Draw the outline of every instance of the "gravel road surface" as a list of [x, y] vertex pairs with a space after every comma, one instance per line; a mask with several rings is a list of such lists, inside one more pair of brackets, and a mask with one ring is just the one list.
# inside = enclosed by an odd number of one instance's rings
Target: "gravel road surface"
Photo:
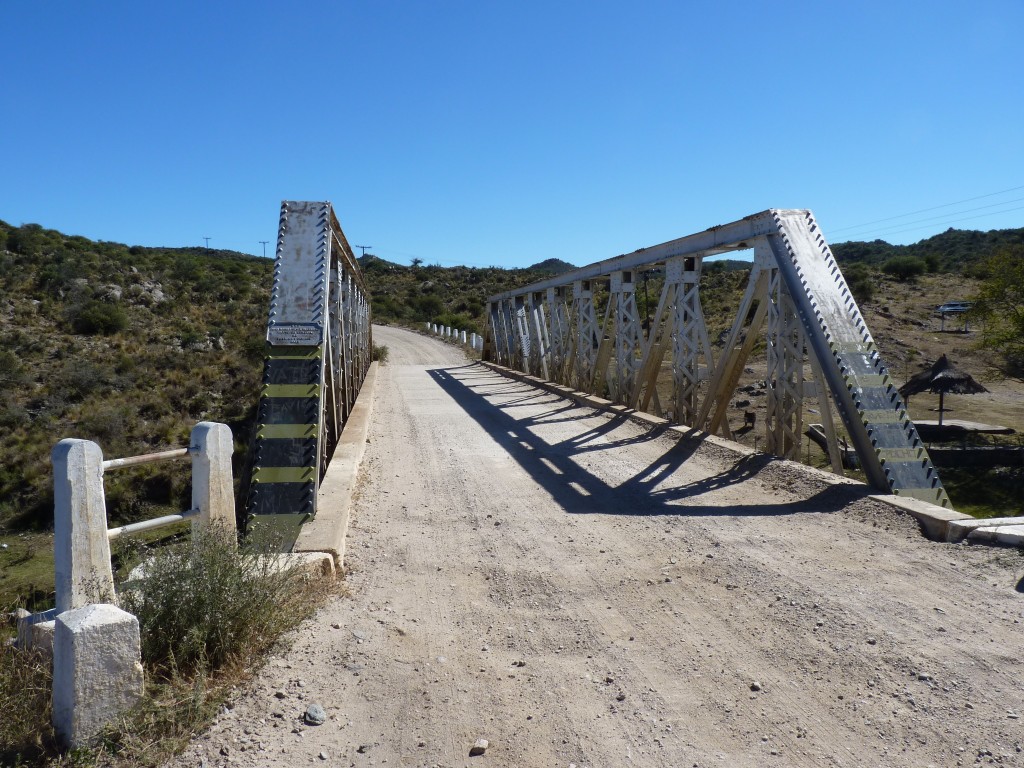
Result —
[[[679, 441], [503, 378], [437, 340], [397, 329], [374, 328], [375, 341], [389, 346], [390, 361], [378, 374], [373, 418], [348, 540], [349, 595], [321, 611], [232, 703], [232, 707], [179, 758], [178, 765], [298, 766], [669, 766], [893, 766], [1024, 765], [1024, 559], [1017, 551], [929, 542], [912, 519], [868, 498], [860, 485], [830, 485], [793, 465], [756, 456], [743, 458], [715, 445]], [[314, 726], [302, 722], [310, 704], [322, 706], [327, 722]], [[479, 738], [489, 742], [482, 756], [469, 756]]]

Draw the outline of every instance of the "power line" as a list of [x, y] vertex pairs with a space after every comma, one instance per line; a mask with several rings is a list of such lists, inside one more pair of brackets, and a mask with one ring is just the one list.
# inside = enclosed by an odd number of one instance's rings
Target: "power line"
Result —
[[[947, 221], [961, 220], [963, 219], [952, 219], [949, 217], [957, 217], [963, 214], [1011, 204], [1012, 203], [1024, 201], [1024, 197], [1020, 197], [998, 203], [975, 207], [936, 216], [928, 217], [914, 221], [897, 224], [878, 230], [874, 230], [871, 234], [876, 236], [888, 233], [895, 227], [903, 227], [907, 225], [929, 222], [933, 222], [937, 220], [936, 224], [941, 224]], [[994, 211], [993, 214], [997, 214], [1004, 211]]]
[[930, 211], [953, 206], [1019, 190], [1024, 189], [1024, 185], [1020, 185], [1012, 188], [973, 197], [957, 201], [921, 209], [898, 215], [867, 222], [860, 224], [837, 228], [830, 228], [830, 234], [834, 233], [867, 227], [875, 224], [902, 218]]
[[263, 248], [263, 256], [265, 259], [266, 255], [266, 244], [270, 241], [257, 241], [262, 244]]
[[[995, 211], [983, 214], [955, 219], [950, 220], [943, 223], [950, 224], [962, 221], [972, 220], [1015, 211], [1024, 210], [1024, 206], [1017, 207], [999, 211]], [[933, 228], [936, 224], [928, 224], [921, 226], [914, 226], [903, 229], [900, 229], [888, 232], [889, 235], [901, 233], [902, 232]]]

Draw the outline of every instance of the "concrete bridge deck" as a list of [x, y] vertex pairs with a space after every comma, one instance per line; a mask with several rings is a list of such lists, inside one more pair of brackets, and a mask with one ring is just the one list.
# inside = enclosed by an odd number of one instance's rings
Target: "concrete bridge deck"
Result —
[[[758, 456], [743, 459], [712, 444], [679, 442], [500, 376], [436, 340], [396, 329], [374, 328], [375, 341], [390, 347], [390, 362], [378, 371], [373, 417], [348, 537], [349, 596], [329, 606], [300, 630], [290, 651], [272, 661], [215, 726], [183, 755], [179, 764], [289, 766], [310, 763], [349, 766], [948, 766], [1000, 761], [1002, 765], [1024, 765], [1024, 683], [1019, 664], [1024, 648], [1024, 561], [1015, 551], [928, 542], [911, 519], [869, 498], [861, 486], [826, 484], [798, 467]], [[311, 702], [322, 704], [331, 719], [316, 728], [300, 723]], [[491, 743], [484, 757], [468, 757], [470, 747], [481, 736]]]

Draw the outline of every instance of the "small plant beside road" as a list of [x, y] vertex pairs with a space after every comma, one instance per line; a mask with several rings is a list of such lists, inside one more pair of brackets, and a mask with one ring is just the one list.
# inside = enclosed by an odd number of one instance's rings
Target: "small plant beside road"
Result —
[[270, 648], [338, 590], [320, 578], [311, 579], [298, 570], [282, 570], [272, 551], [245, 546], [237, 550], [226, 546], [220, 536], [207, 535], [159, 549], [146, 563], [142, 575], [121, 586], [120, 606], [139, 618], [146, 683], [146, 699], [107, 732], [99, 746], [62, 755], [56, 749], [50, 714], [51, 663], [39, 653], [20, 651], [5, 645], [0, 651], [0, 766], [156, 766], [168, 759], [212, 719], [231, 690], [255, 672]]

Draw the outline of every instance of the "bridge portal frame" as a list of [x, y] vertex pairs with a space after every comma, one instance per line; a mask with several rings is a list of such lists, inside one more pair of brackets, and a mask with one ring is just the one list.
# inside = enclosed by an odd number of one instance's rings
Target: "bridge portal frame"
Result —
[[[843, 471], [832, 407], [837, 411], [871, 484], [878, 489], [948, 507], [949, 500], [814, 216], [809, 210], [770, 209], [732, 223], [596, 263], [488, 299], [483, 359], [628, 405], [668, 416], [676, 423], [732, 437], [726, 414], [746, 362], [760, 337], [768, 343], [767, 414], [765, 425], [766, 451], [783, 458], [796, 458], [801, 444], [804, 394], [813, 389], [819, 396], [831, 467], [839, 474]], [[700, 279], [705, 258], [742, 250], [753, 250], [754, 257], [746, 289], [717, 361], [708, 335], [700, 298]], [[654, 314], [645, 330], [636, 305], [636, 277], [639, 270], [660, 270], [666, 279]], [[669, 351], [673, 382], [671, 403], [661, 404], [655, 383]]]
[[252, 452], [252, 469], [246, 504], [246, 523], [250, 526], [262, 520], [288, 544], [302, 522], [316, 515], [317, 492], [372, 360], [371, 304], [357, 261], [329, 202], [286, 201], [282, 202], [266, 338], [267, 349]]

